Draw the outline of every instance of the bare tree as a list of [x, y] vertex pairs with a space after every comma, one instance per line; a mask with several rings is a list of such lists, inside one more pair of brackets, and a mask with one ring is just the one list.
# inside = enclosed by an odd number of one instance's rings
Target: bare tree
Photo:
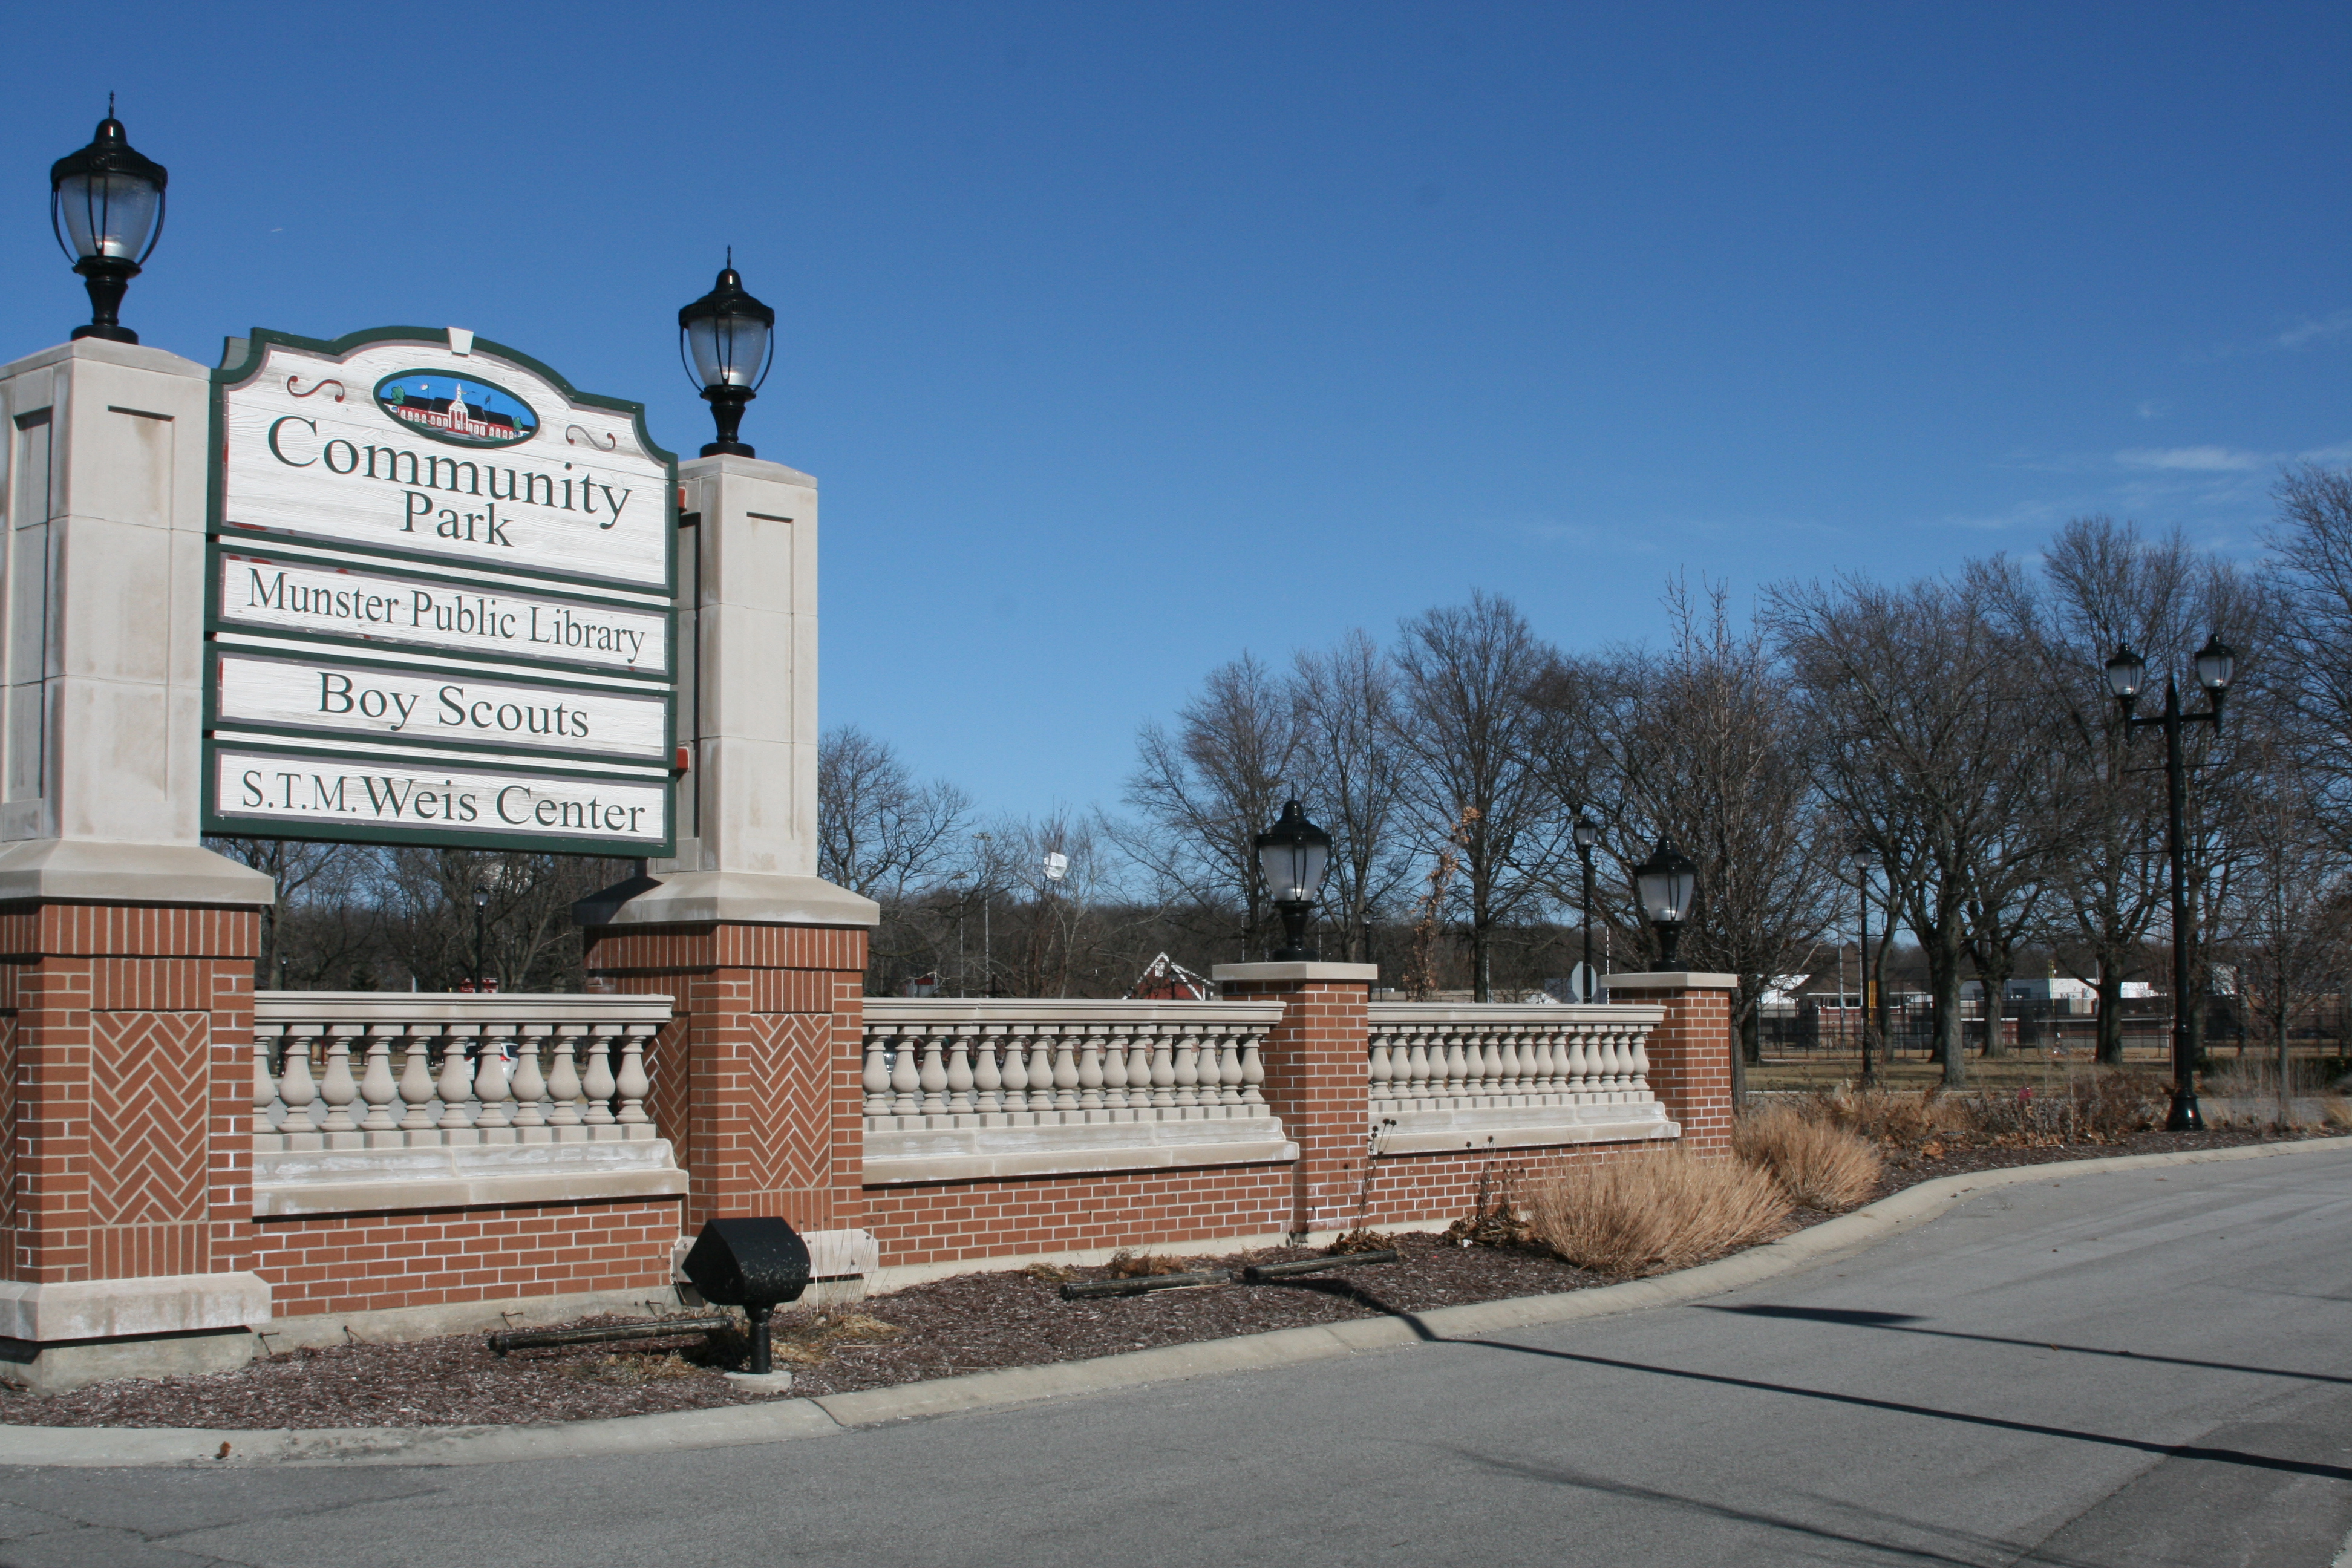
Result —
[[1395, 674], [1378, 646], [1362, 631], [1352, 631], [1328, 652], [1297, 654], [1292, 684], [1305, 779], [1301, 794], [1335, 842], [1324, 906], [1333, 910], [1340, 937], [1339, 961], [1367, 962], [1370, 924], [1412, 874], [1411, 851], [1400, 829], [1403, 807], [1396, 734]]
[[920, 785], [892, 745], [847, 724], [829, 730], [820, 741], [818, 766], [818, 874], [837, 886], [877, 899], [897, 899], [941, 870], [961, 845], [961, 833], [971, 808], [968, 795], [945, 781]]
[[1159, 885], [1161, 902], [1234, 910], [1242, 952], [1256, 954], [1269, 933], [1269, 907], [1255, 860], [1255, 841], [1300, 788], [1302, 720], [1291, 693], [1255, 658], [1247, 654], [1211, 672], [1201, 693], [1180, 709], [1172, 733], [1152, 721], [1139, 731], [1139, 764], [1128, 782], [1125, 801], [1143, 815], [1143, 824], [1119, 831], [1119, 845]]
[[1923, 580], [1896, 590], [1845, 578], [1833, 586], [1789, 584], [1769, 590], [1766, 621], [1796, 675], [1798, 700], [1792, 711], [1804, 723], [1814, 779], [1831, 805], [1880, 856], [1927, 961], [1939, 1059], [1948, 1086], [1965, 1082], [1959, 988], [1969, 931], [1969, 900], [1979, 872], [2047, 785], [2034, 769], [2030, 744], [2032, 710], [2014, 685], [2014, 653], [1996, 621], [1982, 582]]
[[1539, 772], [1531, 745], [1543, 722], [1530, 697], [1537, 683], [1558, 660], [1557, 652], [1537, 637], [1511, 601], [1479, 592], [1467, 605], [1433, 609], [1404, 623], [1396, 651], [1404, 795], [1414, 816], [1424, 853], [1438, 854], [1450, 843], [1458, 846], [1460, 874], [1456, 886], [1468, 927], [1475, 1000], [1492, 1000], [1492, 950], [1497, 925], [1542, 901], [1567, 839], [1567, 825]]
[[1724, 588], [1706, 588], [1702, 605], [1679, 577], [1667, 586], [1670, 640], [1663, 652], [1622, 648], [1601, 658], [1557, 666], [1538, 688], [1538, 700], [1555, 722], [1540, 753], [1563, 802], [1585, 805], [1596, 816], [1630, 900], [1633, 868], [1663, 837], [1670, 837], [1699, 868], [1698, 892], [1681, 951], [1690, 965], [1738, 974], [1733, 1013], [1742, 1043], [1733, 1064], [1736, 1093], [1744, 1092], [1746, 1066], [1760, 1061], [1759, 1005], [1775, 978], [1807, 968], [1831, 919], [1831, 907], [1817, 895], [1834, 882], [1842, 843], [1823, 845], [1801, 741], [1790, 721], [1792, 685], [1759, 631], [1734, 629]]

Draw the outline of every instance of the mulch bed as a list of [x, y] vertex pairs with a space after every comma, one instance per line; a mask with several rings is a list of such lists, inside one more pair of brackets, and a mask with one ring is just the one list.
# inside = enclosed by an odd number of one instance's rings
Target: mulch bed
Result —
[[[1107, 1268], [967, 1274], [922, 1284], [825, 1313], [785, 1312], [775, 1320], [777, 1365], [794, 1371], [793, 1396], [844, 1393], [999, 1368], [1079, 1360], [1161, 1346], [1612, 1283], [1530, 1247], [1464, 1245], [1431, 1234], [1400, 1233], [1392, 1239], [1402, 1259], [1278, 1282], [1169, 1289], [1138, 1297], [1063, 1301], [1057, 1279], [1105, 1279]], [[548, 1422], [725, 1406], [776, 1397], [742, 1389], [720, 1374], [745, 1364], [741, 1333], [511, 1352], [497, 1358], [478, 1333], [403, 1343], [361, 1343], [275, 1353], [235, 1373], [163, 1380], [121, 1380], [52, 1397], [0, 1397], [0, 1423], [64, 1426], [281, 1429], [371, 1426], [400, 1427]], [[2098, 1145], [1993, 1147], [1937, 1143], [1891, 1152], [1876, 1197], [1943, 1175], [2011, 1166], [2275, 1141], [2274, 1131], [2233, 1127], [2190, 1135], [2145, 1133]], [[1194, 1268], [1228, 1268], [1318, 1256], [1303, 1248], [1183, 1258]], [[1800, 1209], [1788, 1226], [1792, 1232], [1832, 1216]]]

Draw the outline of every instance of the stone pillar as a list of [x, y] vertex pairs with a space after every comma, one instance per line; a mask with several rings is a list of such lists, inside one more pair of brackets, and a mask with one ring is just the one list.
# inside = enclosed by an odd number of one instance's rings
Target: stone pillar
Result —
[[246, 1358], [270, 1306], [268, 1286], [250, 1271], [251, 1004], [259, 912], [275, 900], [271, 879], [200, 846], [208, 405], [206, 369], [161, 350], [82, 339], [0, 367], [6, 464], [0, 509], [0, 1354], [13, 1377], [54, 1389], [100, 1376], [222, 1366]]
[[1670, 1118], [1682, 1125], [1682, 1146], [1708, 1158], [1728, 1153], [1733, 1107], [1731, 1089], [1732, 1053], [1738, 1047], [1731, 1026], [1731, 995], [1738, 984], [1735, 975], [1700, 972], [1617, 972], [1605, 977], [1611, 1002], [1665, 1008], [1665, 1017], [1646, 1041], [1650, 1084]]
[[1281, 1001], [1286, 1014], [1261, 1047], [1264, 1098], [1300, 1152], [1294, 1168], [1292, 1235], [1353, 1228], [1369, 1140], [1369, 1005], [1378, 965], [1311, 962], [1226, 964], [1212, 971], [1223, 999]]
[[680, 464], [687, 517], [680, 545], [680, 730], [691, 760], [681, 781], [677, 856], [578, 906], [591, 975], [629, 992], [672, 994], [678, 1016], [649, 1052], [656, 1121], [688, 1173], [688, 1227], [715, 1215], [776, 1215], [805, 1231], [862, 1226], [862, 986], [876, 904], [816, 877], [816, 481], [776, 462], [718, 456]]

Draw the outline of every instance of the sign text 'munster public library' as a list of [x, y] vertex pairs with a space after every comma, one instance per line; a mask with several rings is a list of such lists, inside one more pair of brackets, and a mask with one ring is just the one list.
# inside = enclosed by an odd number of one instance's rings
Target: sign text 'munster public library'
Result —
[[240, 362], [215, 372], [205, 826], [217, 833], [646, 855], [671, 850], [675, 698], [673, 595], [675, 461], [647, 439], [639, 405], [578, 394], [537, 363], [453, 329], [446, 336], [395, 330], [325, 342], [257, 331]]

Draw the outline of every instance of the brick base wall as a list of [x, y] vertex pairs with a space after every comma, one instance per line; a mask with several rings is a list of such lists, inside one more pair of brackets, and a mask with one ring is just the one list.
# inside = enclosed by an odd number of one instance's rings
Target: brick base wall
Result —
[[272, 1310], [278, 1316], [466, 1303], [504, 1298], [669, 1287], [673, 1242], [679, 1233], [679, 1203], [674, 1200], [322, 1216], [254, 1222], [254, 1268], [272, 1287]]
[[[1525, 1207], [1528, 1184], [1570, 1165], [1645, 1155], [1677, 1146], [1675, 1139], [1617, 1143], [1514, 1149], [1485, 1153], [1475, 1151], [1382, 1156], [1376, 1160], [1369, 1202], [1364, 1205], [1365, 1225], [1371, 1227], [1446, 1222], [1475, 1214], [1483, 1183], [1492, 1199]], [[1352, 1228], [1355, 1221], [1352, 1209], [1344, 1224]]]
[[866, 1227], [879, 1239], [883, 1266], [982, 1260], [1034, 1253], [1173, 1244], [1285, 1232], [1289, 1226], [1294, 1199], [1292, 1165], [1276, 1163], [866, 1188]]

